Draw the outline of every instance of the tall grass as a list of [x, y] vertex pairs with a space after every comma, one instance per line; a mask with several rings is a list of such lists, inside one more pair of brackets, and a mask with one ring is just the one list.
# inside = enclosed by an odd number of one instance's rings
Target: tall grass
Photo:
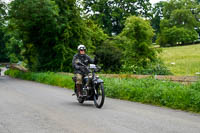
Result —
[[174, 75], [192, 75], [192, 76], [196, 75], [197, 72], [200, 72], [200, 44], [197, 45], [181, 46], [165, 48], [162, 48], [163, 51], [160, 56], [161, 58], [169, 69]]
[[151, 78], [143, 79], [133, 79], [127, 78], [129, 79], [109, 78], [103, 78], [105, 82], [106, 96], [112, 97], [113, 98], [117, 98], [125, 100], [141, 102], [144, 103], [148, 103], [156, 105], [164, 106], [176, 109], [179, 109], [191, 111], [195, 111], [200, 112], [200, 82], [198, 82], [189, 86], [184, 85], [179, 83], [175, 83], [168, 81], [164, 81], [156, 80]]
[[[180, 109], [189, 111], [200, 112], [200, 82], [195, 83], [191, 85], [183, 85], [179, 83], [175, 83], [168, 81], [164, 81], [156, 80], [152, 78], [141, 79], [127, 78], [109, 78], [101, 77], [104, 81], [104, 85], [107, 98], [108, 97], [126, 100], [139, 102], [152, 104], [162, 106], [164, 106], [176, 109]], [[72, 89], [74, 85], [74, 83], [71, 78], [72, 78], [72, 75], [68, 75], [58, 74], [50, 72], [46, 73], [35, 73], [29, 72], [25, 73], [18, 70], [7, 70], [6, 74], [11, 76], [12, 77], [35, 81], [48, 84], [64, 87]]]

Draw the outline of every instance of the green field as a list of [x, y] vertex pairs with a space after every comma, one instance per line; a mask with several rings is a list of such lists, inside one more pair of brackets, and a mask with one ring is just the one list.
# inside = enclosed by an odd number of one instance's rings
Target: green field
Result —
[[195, 45], [181, 46], [176, 47], [162, 48], [163, 51], [162, 52], [160, 55], [166, 65], [171, 72], [175, 75], [181, 75], [194, 76], [198, 75], [196, 73], [200, 72], [200, 44]]

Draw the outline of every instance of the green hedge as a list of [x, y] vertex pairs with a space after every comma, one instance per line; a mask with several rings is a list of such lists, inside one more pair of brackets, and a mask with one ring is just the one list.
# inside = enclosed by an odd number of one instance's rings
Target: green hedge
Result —
[[[189, 111], [200, 112], [200, 82], [195, 83], [191, 85], [183, 85], [179, 83], [177, 83], [166, 81], [157, 80], [150, 78], [144, 79], [122, 78], [108, 78], [102, 77], [104, 81], [104, 83], [106, 95], [108, 97], [126, 100], [152, 104], [162, 106]], [[74, 83], [71, 78], [72, 78], [72, 75], [68, 75], [58, 74], [50, 72], [42, 73], [22, 72], [18, 70], [7, 70], [6, 74], [11, 76], [12, 77], [35, 81], [52, 85], [64, 87], [68, 88], [73, 89]]]

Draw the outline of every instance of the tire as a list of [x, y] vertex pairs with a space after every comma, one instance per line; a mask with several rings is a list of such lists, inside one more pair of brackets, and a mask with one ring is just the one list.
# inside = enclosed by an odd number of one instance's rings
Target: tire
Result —
[[78, 102], [82, 104], [84, 103], [84, 99], [82, 98], [78, 98]]
[[94, 103], [97, 108], [101, 108], [103, 106], [105, 98], [104, 86], [102, 82], [99, 86], [98, 84], [97, 93], [98, 94], [94, 94]]
[[84, 99], [82, 98], [78, 98], [77, 89], [76, 88], [76, 84], [75, 86], [75, 90], [74, 91], [77, 97], [78, 102], [82, 104], [84, 103]]

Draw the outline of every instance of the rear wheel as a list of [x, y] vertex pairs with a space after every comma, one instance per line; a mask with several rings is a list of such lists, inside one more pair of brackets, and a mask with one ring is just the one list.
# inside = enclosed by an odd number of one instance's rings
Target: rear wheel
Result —
[[101, 108], [103, 106], [105, 98], [104, 87], [102, 82], [99, 86], [98, 84], [98, 88], [96, 88], [96, 94], [94, 94], [94, 103], [97, 108]]
[[75, 91], [74, 91], [77, 97], [78, 102], [80, 103], [84, 103], [84, 99], [82, 98], [80, 98], [78, 97], [76, 85], [75, 86]]
[[84, 99], [82, 98], [78, 98], [78, 102], [80, 103], [84, 103]]

